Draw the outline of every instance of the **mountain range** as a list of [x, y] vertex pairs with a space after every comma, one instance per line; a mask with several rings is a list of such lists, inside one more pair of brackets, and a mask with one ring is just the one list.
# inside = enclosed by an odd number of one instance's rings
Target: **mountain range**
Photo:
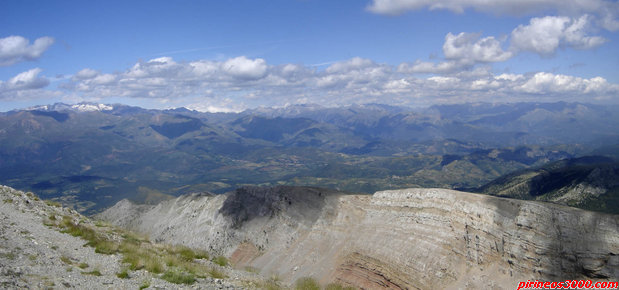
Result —
[[315, 105], [302, 105], [279, 108], [260, 108], [237, 113], [205, 113], [186, 109], [154, 110], [115, 104], [82, 103], [74, 105], [58, 104], [0, 113], [0, 182], [22, 190], [30, 190], [91, 215], [125, 198], [148, 203], [156, 203], [185, 193], [198, 192], [223, 193], [245, 185], [299, 185], [318, 186], [353, 192], [373, 193], [378, 190], [417, 187], [476, 188], [506, 174], [563, 159], [595, 154], [616, 158], [619, 141], [619, 107], [560, 102], [554, 103], [480, 104], [445, 105], [419, 109], [373, 104], [328, 108]]

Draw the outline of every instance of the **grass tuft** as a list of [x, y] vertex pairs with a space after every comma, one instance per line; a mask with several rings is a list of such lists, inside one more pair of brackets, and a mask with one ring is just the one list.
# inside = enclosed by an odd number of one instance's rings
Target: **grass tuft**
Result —
[[227, 276], [222, 272], [216, 269], [211, 269], [209, 272], [209, 274], [212, 278], [221, 279], [227, 278]]
[[224, 267], [228, 265], [228, 259], [226, 257], [222, 256], [218, 256], [213, 259], [213, 261], [214, 263], [220, 266]]
[[161, 277], [161, 279], [165, 280], [172, 283], [179, 284], [193, 284], [196, 280], [194, 275], [190, 273], [184, 272], [177, 269], [173, 269], [175, 270], [169, 270], [164, 273]]
[[320, 290], [321, 288], [317, 281], [314, 278], [310, 277], [303, 277], [298, 279], [295, 283], [295, 289], [298, 290]]
[[123, 279], [129, 279], [130, 277], [127, 269], [123, 269], [123, 271], [120, 271], [122, 272], [116, 274], [117, 277]]
[[65, 257], [64, 255], [60, 257], [60, 260], [64, 263], [70, 265], [72, 264], [72, 262], [70, 258], [66, 256]]
[[97, 269], [92, 270], [94, 271], [86, 272], [82, 272], [82, 274], [89, 275], [98, 276], [102, 276], [101, 272]]

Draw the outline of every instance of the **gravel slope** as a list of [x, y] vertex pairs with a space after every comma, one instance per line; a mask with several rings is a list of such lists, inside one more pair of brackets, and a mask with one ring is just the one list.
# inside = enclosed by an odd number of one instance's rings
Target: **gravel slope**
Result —
[[[39, 200], [35, 195], [18, 191], [5, 186], [0, 186], [0, 289], [22, 289], [26, 288], [43, 289], [48, 288], [63, 289], [67, 288], [88, 289], [137, 289], [147, 285], [151, 288], [160, 289], [243, 289], [260, 282], [260, 278], [253, 274], [227, 268], [221, 269], [228, 275], [228, 279], [198, 278], [196, 283], [189, 285], [178, 285], [159, 279], [157, 274], [150, 273], [144, 270], [130, 271], [130, 277], [126, 279], [117, 278], [116, 274], [122, 271], [121, 254], [108, 255], [95, 253], [93, 248], [85, 245], [86, 241], [45, 225], [51, 215], [58, 217], [70, 216], [82, 223], [86, 223], [95, 226], [93, 221], [79, 214], [73, 210], [61, 207], [52, 203]], [[101, 276], [85, 273], [99, 271]]]

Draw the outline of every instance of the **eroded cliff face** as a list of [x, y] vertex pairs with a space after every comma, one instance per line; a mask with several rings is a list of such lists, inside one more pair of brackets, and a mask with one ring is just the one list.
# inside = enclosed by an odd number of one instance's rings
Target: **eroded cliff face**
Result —
[[295, 187], [255, 188], [250, 186], [225, 195], [188, 195], [153, 206], [137, 206], [125, 201], [107, 210], [100, 217], [117, 224], [148, 234], [152, 239], [218, 251], [227, 256], [239, 267], [252, 266], [266, 275], [276, 274], [285, 281], [291, 282], [300, 277], [312, 276], [323, 283], [334, 281], [363, 288], [402, 288], [415, 289], [481, 287], [515, 288], [519, 281], [534, 280], [562, 281], [568, 279], [590, 278], [618, 280], [619, 276], [619, 216], [596, 213], [547, 203], [507, 199], [443, 189], [410, 189], [379, 192], [373, 195], [348, 195], [324, 189]]

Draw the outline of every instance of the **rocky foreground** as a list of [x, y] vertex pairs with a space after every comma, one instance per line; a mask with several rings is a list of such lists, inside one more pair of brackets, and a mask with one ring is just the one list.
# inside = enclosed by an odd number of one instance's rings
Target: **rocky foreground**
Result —
[[301, 277], [314, 277], [323, 285], [332, 282], [364, 288], [438, 289], [442, 288], [513, 289], [523, 280], [563, 281], [569, 279], [619, 280], [619, 216], [592, 212], [543, 202], [515, 200], [442, 189], [410, 189], [379, 192], [373, 195], [349, 195], [319, 188], [289, 187], [262, 188], [246, 187], [225, 195], [193, 194], [162, 202], [155, 206], [137, 205], [125, 200], [104, 212], [98, 217], [113, 223], [148, 235], [157, 241], [205, 249], [228, 257], [237, 268], [251, 268], [265, 276], [277, 276], [285, 282], [290, 283]]
[[[63, 289], [68, 288], [87, 289], [243, 289], [259, 287], [264, 281], [254, 273], [236, 270], [218, 265], [186, 248], [157, 244], [123, 230], [91, 220], [70, 209], [64, 208], [56, 203], [41, 200], [32, 193], [26, 193], [0, 185], [0, 289]], [[148, 254], [139, 251], [148, 249]], [[189, 274], [188, 267], [195, 273]]]

